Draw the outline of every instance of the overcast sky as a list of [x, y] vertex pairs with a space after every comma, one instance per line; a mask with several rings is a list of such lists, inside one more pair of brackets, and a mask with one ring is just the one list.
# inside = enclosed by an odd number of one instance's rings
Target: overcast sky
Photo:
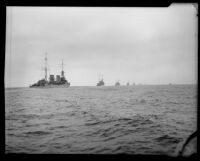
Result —
[[59, 75], [61, 71], [61, 60], [64, 59], [64, 66], [65, 76], [72, 86], [79, 86], [96, 85], [100, 73], [102, 74], [106, 85], [113, 85], [118, 79], [122, 85], [128, 83], [161, 84], [175, 83], [180, 84], [197, 83], [197, 11], [193, 5], [189, 4], [178, 5], [173, 5], [167, 8], [160, 8], [106, 7], [108, 8], [100, 7], [7, 7], [6, 40], [5, 80], [5, 87], [17, 87], [28, 86], [36, 82], [40, 79], [44, 78], [44, 62], [45, 52], [47, 52], [49, 74]]

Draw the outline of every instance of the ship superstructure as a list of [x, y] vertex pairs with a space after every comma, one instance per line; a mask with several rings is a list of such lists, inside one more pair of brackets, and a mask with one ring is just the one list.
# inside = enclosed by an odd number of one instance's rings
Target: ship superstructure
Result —
[[120, 86], [120, 84], [118, 80], [115, 84], [115, 86]]
[[103, 76], [102, 76], [101, 80], [99, 76], [99, 83], [98, 81], [97, 86], [104, 86], [104, 84], [105, 84], [103, 80]]
[[61, 75], [56, 75], [56, 77], [53, 76], [55, 75], [50, 75], [49, 77], [49, 81], [47, 78], [47, 55], [45, 55], [45, 78], [40, 80], [36, 83], [30, 86], [31, 87], [48, 87], [59, 86], [57, 85], [62, 86], [60, 85], [67, 87], [71, 86], [70, 85], [70, 84], [66, 79], [64, 75], [63, 64], [63, 60], [62, 62], [62, 66]]

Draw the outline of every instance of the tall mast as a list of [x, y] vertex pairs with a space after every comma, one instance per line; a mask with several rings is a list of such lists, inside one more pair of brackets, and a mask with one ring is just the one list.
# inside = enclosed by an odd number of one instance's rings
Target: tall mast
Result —
[[63, 70], [63, 59], [62, 61], [62, 72]]
[[62, 61], [62, 67], [61, 76], [64, 77], [63, 64], [63, 59]]
[[47, 53], [45, 53], [45, 79], [47, 82]]
[[98, 81], [100, 81], [100, 74], [99, 72]]

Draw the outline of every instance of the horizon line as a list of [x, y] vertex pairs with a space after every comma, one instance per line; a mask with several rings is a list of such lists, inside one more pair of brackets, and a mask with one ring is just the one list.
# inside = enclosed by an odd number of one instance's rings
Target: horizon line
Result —
[[[150, 85], [198, 85], [198, 83], [171, 83], [165, 84], [167, 83], [163, 84], [151, 84], [143, 83], [139, 83], [137, 84], [133, 84], [135, 85], [130, 84], [129, 86], [135, 86]], [[72, 87], [98, 87], [95, 85], [71, 85], [73, 86], [69, 86]], [[29, 88], [29, 86], [15, 86], [11, 87], [4, 87], [4, 89], [13, 88]], [[107, 87], [112, 87], [116, 85], [103, 85]], [[128, 86], [126, 84], [122, 84], [119, 86]]]

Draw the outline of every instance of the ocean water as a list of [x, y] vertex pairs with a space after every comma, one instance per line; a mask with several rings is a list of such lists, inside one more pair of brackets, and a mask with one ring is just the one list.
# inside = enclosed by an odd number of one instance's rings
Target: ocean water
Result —
[[176, 149], [177, 145], [189, 136], [193, 132], [197, 129], [197, 86], [193, 85], [142, 85], [138, 86], [102, 87], [81, 87], [59, 88], [36, 89], [32, 88], [17, 88], [5, 89], [5, 134], [6, 142], [5, 153], [54, 153], [58, 154], [62, 153], [67, 154], [118, 154], [122, 153], [131, 154], [146, 154], [173, 155]]

